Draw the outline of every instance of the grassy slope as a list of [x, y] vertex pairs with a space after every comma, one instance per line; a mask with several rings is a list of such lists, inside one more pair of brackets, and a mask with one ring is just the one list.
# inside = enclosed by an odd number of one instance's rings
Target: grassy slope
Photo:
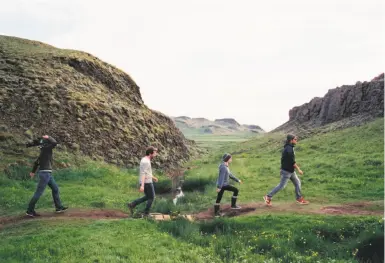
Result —
[[[384, 200], [384, 154], [383, 150], [384, 140], [383, 118], [361, 127], [356, 127], [331, 133], [322, 134], [308, 139], [300, 140], [296, 148], [296, 159], [304, 173], [301, 178], [304, 197], [315, 203], [337, 203], [368, 200]], [[215, 182], [217, 175], [217, 168], [221, 157], [224, 152], [236, 153], [230, 168], [233, 173], [244, 181], [244, 185], [239, 185], [240, 193], [239, 202], [261, 201], [263, 195], [279, 183], [279, 172], [280, 158], [284, 134], [273, 134], [242, 143], [223, 148], [202, 160], [198, 160], [192, 163], [199, 168], [190, 171], [186, 177], [186, 182], [193, 179], [207, 182], [206, 192], [199, 200], [202, 209], [212, 204], [215, 199]], [[294, 202], [294, 188], [290, 182], [287, 187], [274, 197], [274, 202]], [[225, 202], [230, 200], [229, 193], [223, 197]]]
[[[274, 262], [283, 257], [300, 262], [311, 262], [333, 258], [345, 262], [352, 262], [353, 255], [361, 245], [377, 236], [383, 237], [383, 221], [378, 217], [339, 217], [339, 221], [332, 216], [301, 216], [269, 214], [218, 220], [213, 223], [188, 223], [183, 221], [157, 223], [138, 220], [102, 221], [33, 221], [5, 227], [0, 234], [0, 261], [10, 262], [31, 261], [32, 257], [38, 262], [125, 262], [129, 261], [156, 262], [220, 262], [228, 258], [236, 262], [257, 262], [264, 259], [269, 259]], [[303, 193], [311, 202], [329, 204], [367, 200], [383, 200], [384, 192], [383, 118], [363, 126], [321, 135], [301, 141], [296, 149], [297, 160], [305, 173], [302, 179]], [[208, 209], [215, 199], [215, 183], [219, 161], [223, 151], [235, 152], [231, 170], [245, 182], [240, 188], [240, 203], [253, 202], [262, 202], [262, 196], [279, 182], [279, 163], [282, 135], [268, 135], [248, 142], [231, 145], [224, 149], [218, 150], [200, 160], [193, 161], [191, 165], [199, 166], [187, 173], [185, 184], [186, 197], [175, 208], [168, 197], [157, 196], [153, 211], [166, 212], [170, 210], [194, 211]], [[124, 209], [126, 202], [140, 196], [135, 187], [137, 180], [137, 170], [122, 170], [106, 165], [89, 162], [79, 167], [60, 170], [54, 175], [60, 187], [63, 202], [71, 207], [102, 207]], [[22, 213], [36, 186], [35, 181], [9, 179], [4, 175], [0, 175], [0, 211], [2, 215]], [[294, 190], [290, 184], [273, 199], [275, 203], [293, 202]], [[52, 209], [51, 195], [47, 190], [36, 207], [40, 210]], [[18, 168], [8, 176], [22, 179], [28, 168]], [[158, 174], [161, 179], [158, 188], [172, 184], [164, 175]], [[230, 194], [224, 194], [223, 202], [230, 201]], [[202, 191], [188, 192], [189, 189], [201, 189]], [[144, 253], [142, 246], [151, 246]], [[171, 255], [165, 247], [170, 246]]]

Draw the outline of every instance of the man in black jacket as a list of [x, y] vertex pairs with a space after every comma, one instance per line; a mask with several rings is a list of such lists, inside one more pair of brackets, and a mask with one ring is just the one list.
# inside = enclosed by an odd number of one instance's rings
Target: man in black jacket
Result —
[[267, 205], [270, 206], [272, 205], [271, 200], [274, 195], [281, 190], [286, 187], [287, 183], [290, 178], [295, 187], [295, 191], [297, 203], [302, 204], [308, 204], [309, 202], [304, 199], [301, 194], [301, 183], [298, 177], [295, 172], [296, 168], [299, 174], [303, 175], [303, 173], [296, 163], [295, 158], [295, 153], [294, 148], [297, 143], [298, 138], [294, 135], [290, 134], [287, 135], [287, 139], [282, 152], [281, 163], [281, 180], [279, 184], [269, 193], [263, 197]]
[[40, 146], [40, 154], [38, 158], [35, 162], [31, 173], [30, 174], [31, 178], [33, 178], [38, 167], [39, 167], [39, 182], [36, 190], [33, 196], [30, 201], [26, 214], [27, 215], [32, 217], [39, 216], [35, 211], [35, 206], [40, 197], [43, 193], [47, 185], [52, 189], [52, 195], [55, 205], [57, 213], [61, 213], [68, 209], [68, 207], [64, 207], [61, 203], [59, 192], [59, 189], [52, 175], [52, 166], [53, 160], [52, 156], [53, 150], [56, 147], [57, 143], [55, 139], [45, 134], [41, 139], [33, 144], [27, 144], [27, 147], [34, 146]]

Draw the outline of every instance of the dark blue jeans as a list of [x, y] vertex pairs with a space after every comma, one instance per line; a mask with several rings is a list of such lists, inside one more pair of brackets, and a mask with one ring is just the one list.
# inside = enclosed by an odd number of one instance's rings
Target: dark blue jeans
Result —
[[30, 201], [28, 208], [29, 213], [30, 212], [34, 211], [35, 207], [36, 204], [39, 199], [43, 193], [47, 185], [51, 188], [53, 200], [56, 208], [61, 208], [62, 206], [59, 193], [59, 188], [51, 174], [53, 173], [49, 172], [41, 172], [40, 170], [39, 175], [39, 182], [37, 186], [37, 188], [33, 196]]
[[146, 201], [147, 201], [146, 207], [144, 212], [147, 214], [148, 214], [154, 200], [155, 196], [155, 192], [153, 183], [145, 183], [144, 186], [144, 193], [146, 195], [142, 197], [133, 201], [132, 203], [133, 207], [137, 206], [137, 205]]

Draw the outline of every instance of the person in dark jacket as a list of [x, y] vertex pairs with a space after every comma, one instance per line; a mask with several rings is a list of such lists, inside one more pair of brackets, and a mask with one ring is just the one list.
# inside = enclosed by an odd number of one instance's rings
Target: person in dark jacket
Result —
[[222, 162], [219, 166], [219, 173], [218, 178], [216, 183], [217, 185], [217, 190], [218, 194], [217, 195], [216, 203], [214, 206], [214, 214], [215, 216], [219, 216], [220, 202], [222, 198], [224, 191], [229, 191], [233, 192], [233, 195], [231, 201], [231, 208], [234, 209], [240, 209], [241, 207], [236, 205], [239, 190], [235, 187], [231, 185], [230, 186], [229, 178], [239, 183], [243, 182], [240, 180], [231, 173], [228, 166], [232, 161], [232, 157], [231, 155], [226, 153], [222, 158]]
[[39, 146], [40, 150], [40, 154], [35, 162], [32, 170], [30, 174], [31, 178], [33, 178], [37, 169], [39, 168], [39, 182], [36, 190], [34, 194], [29, 203], [26, 213], [26, 215], [32, 217], [39, 216], [35, 210], [35, 206], [40, 197], [43, 193], [47, 185], [51, 188], [53, 200], [56, 208], [56, 212], [59, 213], [63, 212], [68, 209], [68, 207], [64, 207], [61, 202], [59, 193], [59, 189], [57, 184], [52, 176], [53, 150], [57, 145], [57, 143], [55, 139], [45, 134], [40, 140], [35, 142], [31, 144], [27, 144], [27, 147], [35, 146]]
[[302, 204], [308, 204], [309, 202], [304, 199], [301, 193], [301, 183], [295, 171], [296, 168], [300, 176], [304, 174], [297, 164], [295, 158], [295, 153], [294, 148], [298, 140], [297, 136], [291, 134], [287, 134], [287, 139], [282, 152], [281, 163], [281, 168], [280, 172], [281, 176], [281, 180], [279, 184], [269, 193], [263, 197], [267, 205], [270, 206], [272, 205], [271, 201], [273, 196], [282, 189], [286, 187], [288, 180], [291, 180], [295, 187], [295, 192], [297, 203]]

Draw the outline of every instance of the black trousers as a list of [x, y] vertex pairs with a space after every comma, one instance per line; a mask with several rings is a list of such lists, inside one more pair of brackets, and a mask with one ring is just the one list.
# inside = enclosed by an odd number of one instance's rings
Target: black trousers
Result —
[[233, 193], [233, 197], [235, 197], [236, 198], [238, 194], [239, 190], [235, 187], [230, 185], [226, 185], [225, 187], [224, 185], [218, 193], [216, 203], [219, 204], [222, 198], [224, 191], [232, 191]]
[[145, 212], [146, 213], [148, 214], [153, 202], [155, 197], [155, 193], [154, 186], [152, 183], [145, 183], [144, 186], [144, 194], [146, 194], [142, 197], [133, 201], [132, 203], [134, 207], [139, 204], [144, 202], [147, 201]]

